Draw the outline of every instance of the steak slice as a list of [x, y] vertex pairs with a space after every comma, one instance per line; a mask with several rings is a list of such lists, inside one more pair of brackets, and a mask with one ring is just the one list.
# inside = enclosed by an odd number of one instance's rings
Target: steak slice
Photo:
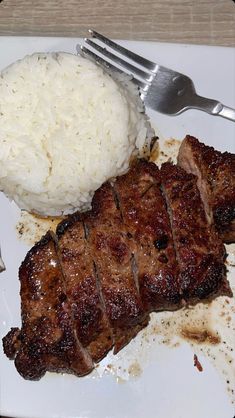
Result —
[[198, 177], [198, 185], [208, 218], [210, 222], [214, 221], [217, 229], [223, 241], [228, 242], [235, 242], [235, 155], [227, 152], [223, 153], [215, 150], [211, 147], [199, 142], [196, 138], [188, 135], [183, 141], [180, 148], [178, 158], [178, 164], [188, 172], [194, 174]]
[[170, 163], [166, 163], [162, 165], [161, 172], [163, 188], [167, 203], [170, 216], [175, 248], [180, 270], [180, 280], [183, 297], [191, 302], [217, 295], [227, 294], [231, 295], [231, 291], [225, 276], [226, 271], [224, 264], [224, 247], [213, 225], [209, 224], [205, 213], [204, 208], [197, 185], [197, 179], [194, 175], [186, 173], [183, 169]]
[[137, 270], [141, 298], [146, 311], [169, 309], [176, 309], [180, 302], [181, 297], [178, 279], [178, 268], [176, 260], [170, 224], [165, 201], [162, 194], [160, 186], [161, 181], [159, 170], [154, 163], [149, 163], [143, 160], [137, 160], [132, 166], [128, 173], [116, 179], [114, 186], [120, 206], [125, 226], [129, 237], [133, 242], [133, 248]]
[[87, 243], [81, 214], [76, 213], [60, 223], [57, 228], [58, 244], [58, 253], [65, 280], [66, 292], [71, 308], [76, 326], [77, 335], [81, 343], [88, 351], [95, 362], [97, 362], [103, 358], [112, 347], [113, 343], [112, 336], [112, 331], [102, 305], [97, 287], [95, 270], [93, 261], [89, 253], [89, 249]]
[[116, 206], [113, 194], [111, 183], [105, 183], [101, 188], [96, 191], [92, 203], [92, 211], [86, 215], [84, 219], [88, 234], [88, 241], [91, 253], [94, 260], [99, 281], [101, 294], [105, 305], [106, 312], [113, 329], [115, 343], [114, 352], [118, 352], [122, 347], [128, 343], [147, 322], [147, 316], [143, 309], [140, 297], [136, 286], [132, 269], [132, 254], [119, 211]]
[[92, 360], [86, 351], [79, 342], [74, 331], [73, 322], [70, 315], [69, 306], [67, 302], [61, 269], [57, 258], [55, 236], [49, 231], [28, 253], [20, 268], [19, 274], [21, 285], [22, 329], [13, 328], [6, 336], [3, 341], [5, 353], [11, 358], [15, 358], [15, 365], [19, 373], [26, 379], [38, 379], [42, 377], [46, 371], [55, 371], [73, 373], [79, 376], [89, 373], [93, 367]]

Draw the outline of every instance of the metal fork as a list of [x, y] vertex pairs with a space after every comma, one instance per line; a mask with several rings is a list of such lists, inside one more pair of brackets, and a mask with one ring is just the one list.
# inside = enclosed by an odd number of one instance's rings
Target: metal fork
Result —
[[[105, 67], [113, 70], [130, 74], [133, 76], [133, 82], [140, 88], [141, 97], [144, 101], [145, 105], [161, 113], [172, 115], [177, 115], [191, 108], [202, 110], [212, 115], [221, 116], [235, 122], [235, 110], [229, 107], [224, 105], [218, 101], [197, 95], [193, 82], [188, 76], [159, 65], [144, 58], [112, 41], [101, 34], [93, 30], [88, 30], [93, 39], [85, 38], [85, 45], [76, 47], [83, 55], [95, 61]], [[106, 45], [101, 47], [100, 43]], [[116, 51], [116, 54], [110, 51]]]

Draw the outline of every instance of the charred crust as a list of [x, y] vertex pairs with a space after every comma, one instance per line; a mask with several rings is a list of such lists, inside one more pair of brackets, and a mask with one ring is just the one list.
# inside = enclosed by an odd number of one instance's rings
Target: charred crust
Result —
[[216, 260], [213, 256], [209, 254], [202, 259], [200, 265], [192, 267], [189, 267], [181, 273], [182, 288], [183, 298], [188, 299], [200, 299], [198, 300], [206, 299], [210, 296], [217, 294], [219, 290], [223, 288], [225, 280], [226, 272], [225, 267], [223, 263]]
[[19, 269], [19, 276], [21, 276], [22, 272], [26, 269], [32, 265], [32, 257], [39, 252], [40, 252], [40, 250], [44, 248], [51, 242], [53, 242], [54, 243], [56, 238], [54, 233], [52, 231], [48, 231], [41, 239], [41, 240], [36, 243], [30, 250], [26, 255], [26, 256]]
[[234, 165], [235, 161], [235, 155], [231, 153], [227, 152], [221, 152], [216, 150], [211, 146], [206, 145], [202, 143], [196, 138], [192, 136], [187, 135], [184, 140], [189, 143], [192, 148], [194, 154], [201, 158], [203, 163], [206, 164], [210, 172], [210, 176], [213, 177], [216, 172], [221, 165], [228, 167]]
[[162, 236], [154, 241], [154, 245], [157, 250], [167, 249], [165, 248], [167, 248], [169, 239], [167, 235], [162, 235]]
[[11, 328], [11, 329], [8, 333], [3, 339], [2, 341], [3, 343], [3, 348], [4, 352], [9, 359], [14, 359], [16, 355], [20, 348], [21, 344], [20, 336], [20, 332], [19, 328]]
[[141, 288], [141, 294], [143, 295], [146, 302], [146, 308], [150, 311], [157, 311], [166, 309], [173, 310], [180, 306], [181, 300], [181, 295], [178, 289], [178, 285], [176, 281], [174, 276], [169, 272], [169, 273], [166, 272], [162, 280], [156, 281], [156, 277], [152, 277], [144, 273]]
[[235, 202], [225, 202], [224, 204], [214, 208], [214, 209], [213, 213], [215, 222], [217, 225], [218, 230], [222, 233], [225, 229], [230, 227], [230, 225], [235, 218]]
[[156, 164], [152, 162], [146, 161], [146, 160], [142, 158], [135, 161], [134, 161], [129, 172], [120, 177], [119, 176], [119, 180], [126, 176], [136, 176], [137, 178], [141, 175], [142, 178], [145, 175], [155, 178], [153, 179], [159, 183], [160, 179], [159, 170]]
[[188, 173], [182, 168], [178, 166], [176, 167], [173, 163], [169, 162], [167, 162], [162, 164], [161, 169], [161, 175], [163, 180], [166, 185], [168, 185], [174, 182], [175, 181], [184, 181], [187, 185], [185, 186], [190, 188], [190, 186], [185, 182], [191, 182], [195, 183], [197, 178], [196, 176], [190, 173]]
[[123, 327], [123, 323], [126, 326], [124, 327], [136, 325], [140, 320], [140, 314], [142, 319], [143, 313], [141, 309], [133, 298], [133, 296], [127, 289], [124, 293], [124, 290], [121, 294], [118, 292], [110, 292], [108, 296], [108, 302], [106, 305], [106, 309], [108, 313], [108, 316], [115, 328], [117, 326]]
[[56, 234], [58, 237], [59, 238], [71, 227], [77, 222], [81, 221], [82, 219], [81, 213], [79, 212], [77, 212], [73, 214], [68, 216], [68, 217], [59, 223], [56, 229]]
[[38, 380], [44, 376], [46, 372], [47, 371], [43, 360], [41, 356], [29, 356], [24, 350], [20, 351], [16, 357], [15, 362], [15, 366], [17, 370], [22, 377], [27, 380]]

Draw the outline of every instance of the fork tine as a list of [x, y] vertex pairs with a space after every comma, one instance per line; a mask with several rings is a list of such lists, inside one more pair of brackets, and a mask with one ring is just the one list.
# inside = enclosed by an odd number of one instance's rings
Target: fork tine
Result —
[[103, 58], [96, 54], [92, 51], [88, 49], [84, 46], [83, 45], [79, 45], [77, 46], [77, 50], [78, 54], [79, 52], [83, 53], [81, 54], [90, 58], [97, 63], [101, 65], [107, 69], [111, 69], [112, 71], [116, 71], [120, 73], [122, 73], [122, 72], [119, 68], [104, 60]]
[[[88, 49], [86, 47], [82, 46], [79, 45], [79, 48], [77, 48], [78, 52], [81, 51], [83, 55], [88, 57], [107, 69], [112, 69], [110, 70], [115, 71], [121, 74], [124, 72], [117, 67], [106, 61], [101, 57]], [[146, 89], [148, 86], [148, 85], [140, 80], [134, 77], [130, 80], [135, 84], [143, 91], [142, 94], [145, 94]]]
[[108, 50], [95, 43], [89, 39], [85, 38], [85, 42], [91, 46], [94, 49], [115, 63], [121, 66], [126, 70], [130, 72], [135, 76], [140, 78], [146, 81], [147, 82], [151, 82], [153, 75], [152, 73], [148, 73], [142, 70], [127, 62], [121, 58], [108, 51]]
[[150, 61], [127, 49], [117, 44], [99, 33], [91, 29], [89, 29], [89, 33], [90, 33], [92, 37], [96, 38], [101, 41], [106, 45], [111, 48], [112, 48], [121, 54], [135, 62], [149, 70], [155, 72], [158, 67], [158, 65], [157, 64]]

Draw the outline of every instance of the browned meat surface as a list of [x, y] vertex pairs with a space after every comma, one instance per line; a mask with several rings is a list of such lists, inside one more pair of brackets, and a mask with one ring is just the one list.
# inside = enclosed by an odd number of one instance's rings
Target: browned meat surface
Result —
[[113, 343], [112, 336], [112, 332], [102, 305], [97, 287], [96, 278], [93, 261], [89, 253], [89, 249], [87, 245], [81, 214], [77, 213], [59, 224], [56, 231], [59, 240], [58, 245], [59, 250], [58, 252], [65, 279], [66, 289], [66, 293], [70, 303], [73, 316], [75, 321], [77, 334], [80, 341], [84, 347], [86, 347], [92, 358], [96, 362], [103, 358], [112, 347]]
[[38, 379], [44, 375], [46, 371], [60, 371], [83, 375], [91, 371], [93, 367], [92, 361], [89, 355], [82, 347], [75, 334], [66, 295], [61, 271], [58, 261], [56, 251], [56, 246], [53, 235], [49, 233], [44, 237], [30, 250], [20, 268], [19, 273], [21, 284], [22, 318], [22, 330], [12, 329], [3, 340], [5, 352], [10, 358], [15, 357], [15, 364], [18, 371], [25, 379]]
[[88, 241], [91, 253], [94, 259], [101, 292], [107, 315], [113, 328], [115, 343], [115, 352], [119, 351], [123, 346], [127, 344], [130, 340], [146, 322], [146, 317], [137, 288], [132, 270], [132, 254], [126, 234], [119, 211], [116, 206], [111, 185], [106, 183], [95, 193], [92, 204], [93, 211], [85, 216], [85, 224], [88, 231]]
[[174, 241], [180, 272], [180, 277], [182, 292], [185, 299], [191, 302], [209, 297], [218, 293], [223, 294], [230, 294], [230, 289], [225, 277], [225, 267], [223, 262], [224, 254], [224, 248], [214, 227], [208, 223], [201, 198], [196, 184], [198, 179], [193, 175], [187, 173], [181, 168], [168, 163], [164, 163], [161, 169], [163, 188], [169, 210]]
[[20, 334], [21, 332], [19, 328], [13, 327], [15, 328], [11, 328], [11, 329], [8, 333], [3, 339], [3, 346], [4, 352], [7, 356], [9, 359], [14, 360], [15, 357], [17, 352], [19, 351], [21, 344], [20, 338]]
[[[148, 322], [151, 311], [178, 309], [186, 303], [194, 303], [220, 295], [231, 295], [224, 263], [224, 247], [212, 221], [217, 215], [209, 211], [212, 197], [212, 185], [204, 181], [206, 170], [199, 178], [170, 163], [164, 163], [160, 171], [154, 163], [139, 160], [134, 162], [129, 172], [118, 178], [112, 184], [107, 182], [97, 190], [92, 201], [92, 210], [86, 213], [75, 213], [57, 226], [57, 235], [49, 232], [29, 251], [19, 270], [21, 285], [22, 330], [13, 327], [3, 340], [4, 351], [9, 358], [14, 359], [17, 370], [25, 379], [39, 379], [46, 371], [69, 372], [80, 376], [90, 372], [98, 361], [114, 346], [114, 354], [127, 344]], [[187, 165], [186, 153], [182, 147], [178, 162]], [[219, 182], [221, 170], [214, 171], [221, 193], [223, 181]], [[197, 182], [205, 188], [201, 195], [197, 187]], [[188, 138], [183, 144], [190, 153], [192, 148], [187, 145]], [[205, 200], [205, 193], [210, 193], [210, 200]], [[224, 195], [228, 196], [227, 188]]]
[[178, 164], [188, 172], [195, 174], [198, 178], [198, 187], [207, 212], [208, 218], [211, 222], [214, 218], [214, 221], [221, 238], [226, 242], [231, 242], [235, 241], [235, 155], [227, 152], [222, 153], [209, 146], [205, 145], [192, 136], [186, 136], [180, 148], [178, 158]]
[[118, 178], [115, 183], [114, 186], [120, 206], [124, 222], [134, 253], [140, 292], [144, 306], [147, 311], [169, 309], [174, 309], [178, 306], [181, 299], [180, 290], [178, 282], [178, 267], [176, 261], [169, 219], [164, 199], [160, 187], [160, 176], [159, 171], [156, 165], [140, 159], [131, 169], [128, 173]]

